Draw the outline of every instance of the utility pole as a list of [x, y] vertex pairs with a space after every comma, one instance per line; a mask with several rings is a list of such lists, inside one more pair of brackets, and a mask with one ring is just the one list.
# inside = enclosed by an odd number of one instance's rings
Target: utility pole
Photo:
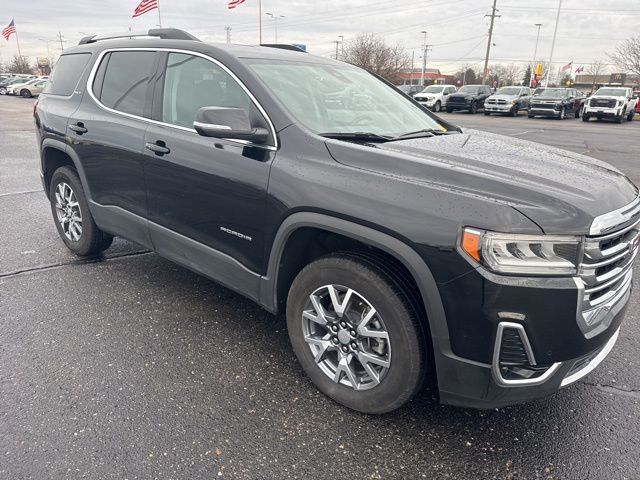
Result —
[[556, 38], [558, 27], [561, 10], [562, 4], [562, 0], [559, 0], [555, 26], [550, 54], [548, 66], [547, 70], [547, 74], [545, 77], [544, 87], [546, 88], [549, 83], [549, 79], [551, 72], [553, 56]]
[[424, 35], [423, 48], [423, 56], [422, 67], [421, 71], [420, 84], [421, 88], [424, 87], [424, 81], [426, 65], [427, 41], [427, 31], [422, 31], [420, 32]]
[[231, 33], [232, 27], [230, 26], [225, 26], [224, 29], [226, 32], [226, 43], [229, 44], [231, 43]]
[[340, 38], [340, 43], [341, 55], [343, 59], [344, 57], [344, 35], [339, 35], [338, 38]]
[[500, 17], [500, 15], [496, 15], [497, 10], [496, 6], [497, 0], [493, 1], [492, 11], [490, 15], [484, 15], [491, 17], [487, 47], [486, 52], [483, 72], [482, 83], [485, 83], [488, 67], [489, 58], [491, 45], [492, 45], [492, 37], [495, 17]]
[[531, 68], [530, 75], [529, 87], [531, 87], [532, 86], [535, 73], [534, 73], [536, 65], [536, 59], [539, 39], [540, 33], [540, 29], [542, 25], [541, 23], [537, 23], [533, 25], [537, 27], [537, 34], [535, 46], [534, 51], [532, 66]]
[[63, 36], [59, 30], [58, 36], [57, 37], [60, 43], [61, 52], [62, 51], [64, 50], [63, 43]]

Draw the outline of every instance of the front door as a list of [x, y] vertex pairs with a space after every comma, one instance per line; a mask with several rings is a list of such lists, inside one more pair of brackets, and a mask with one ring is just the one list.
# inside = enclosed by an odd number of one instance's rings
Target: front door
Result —
[[[223, 66], [201, 56], [172, 52], [165, 55], [162, 65], [164, 72], [154, 94], [154, 118], [158, 122], [149, 125], [145, 135], [146, 161], [145, 165], [151, 236], [156, 250], [160, 253], [228, 284], [233, 282], [224, 277], [233, 266], [255, 272], [259, 271], [264, 255], [263, 227], [266, 193], [270, 169], [276, 148], [248, 144], [237, 141], [200, 136], [193, 128], [196, 113], [202, 107], [216, 106], [239, 107], [247, 110], [254, 126], [267, 126], [266, 120], [244, 89]], [[271, 138], [269, 144], [274, 145], [275, 138]]]

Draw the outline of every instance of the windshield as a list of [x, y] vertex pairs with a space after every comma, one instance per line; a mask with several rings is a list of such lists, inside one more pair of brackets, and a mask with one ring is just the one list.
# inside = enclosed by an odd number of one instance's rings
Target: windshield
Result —
[[564, 97], [568, 95], [568, 91], [564, 89], [552, 88], [546, 88], [540, 93], [540, 97], [556, 98], [563, 97]]
[[344, 133], [363, 132], [394, 137], [405, 133], [428, 129], [446, 130], [442, 125], [409, 99], [364, 70], [345, 64], [306, 63], [257, 59], [245, 59], [250, 67], [277, 98], [301, 124], [316, 133]]
[[601, 88], [596, 91], [595, 95], [610, 96], [626, 96], [626, 91], [625, 89], [617, 88]]
[[503, 87], [499, 89], [498, 89], [496, 93], [496, 94], [501, 95], [508, 95], [512, 96], [519, 95], [521, 89], [517, 87]]
[[468, 85], [461, 87], [458, 91], [458, 93], [465, 93], [474, 94], [478, 93], [480, 87], [477, 86]]
[[420, 93], [441, 93], [444, 87], [432, 86], [430, 86], [426, 88]]

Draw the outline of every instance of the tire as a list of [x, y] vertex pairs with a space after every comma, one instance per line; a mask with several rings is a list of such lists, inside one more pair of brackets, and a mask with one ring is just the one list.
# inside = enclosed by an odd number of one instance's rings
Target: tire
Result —
[[616, 118], [616, 122], [620, 124], [621, 124], [624, 122], [626, 115], [626, 109], [624, 109], [621, 113], [621, 115], [620, 116]]
[[4, 87], [0, 87], [0, 95], [6, 95], [6, 88]]
[[[428, 358], [419, 312], [407, 288], [390, 267], [385, 266], [384, 261], [375, 261], [362, 254], [348, 252], [323, 257], [307, 265], [296, 277], [289, 292], [286, 311], [288, 331], [293, 349], [303, 369], [321, 392], [348, 408], [368, 414], [382, 414], [397, 409], [410, 400], [423, 384]], [[387, 331], [388, 343], [381, 336], [374, 340], [359, 334], [355, 322], [344, 327], [330, 321], [331, 328], [324, 327], [309, 318], [309, 314], [318, 318], [318, 310], [311, 299], [311, 294], [318, 298], [329, 320], [366, 318], [371, 306], [377, 312], [365, 326], [374, 327], [368, 330]], [[340, 307], [349, 288], [353, 291], [347, 313], [343, 317], [332, 300], [329, 287], [334, 287], [339, 294], [335, 296]], [[388, 359], [388, 367], [371, 362], [361, 363], [358, 358], [363, 354]], [[341, 370], [339, 358], [351, 367], [351, 377]], [[323, 345], [308, 343], [305, 338], [325, 338]], [[379, 383], [363, 368], [366, 363], [379, 377]], [[371, 348], [381, 348], [385, 354], [374, 352]], [[352, 388], [357, 375], [359, 389]], [[348, 353], [340, 353], [345, 348]]]
[[575, 118], [579, 118], [583, 115], [582, 114], [584, 108], [582, 105], [574, 114]]
[[[79, 256], [95, 256], [108, 248], [113, 240], [113, 236], [100, 230], [93, 220], [80, 179], [74, 169], [66, 166], [57, 169], [53, 174], [49, 188], [51, 208], [56, 227], [61, 238], [69, 250]], [[64, 215], [65, 209], [68, 216], [65, 222], [58, 215]], [[81, 223], [78, 235], [77, 223]], [[64, 207], [58, 211], [57, 204]], [[59, 203], [60, 198], [64, 201]], [[70, 189], [71, 194], [67, 195]], [[76, 222], [79, 217], [80, 222]], [[75, 223], [75, 228], [71, 225]]]
[[632, 111], [628, 114], [627, 119], [628, 122], [632, 122], [634, 117], [634, 112]]
[[560, 120], [564, 120], [566, 117], [566, 109], [564, 108], [562, 108], [560, 112], [559, 119]]
[[517, 117], [518, 115], [518, 107], [517, 105], [513, 105], [515, 106], [509, 111], [509, 115], [513, 117]]
[[473, 114], [477, 113], [478, 107], [477, 103], [473, 101], [469, 109], [469, 113]]
[[451, 108], [446, 108], [446, 112], [448, 113], [452, 113], [453, 111], [453, 109]]
[[434, 104], [433, 111], [436, 112], [440, 112], [442, 108], [441, 106], [441, 102], [439, 101], [438, 101]]
[[535, 115], [531, 114], [526, 115], [531, 119], [532, 118], [534, 118], [534, 116]]
[[32, 96], [31, 92], [30, 91], [26, 89], [22, 89], [20, 92], [20, 96], [24, 98], [31, 98]]
[[484, 113], [485, 116], [489, 116], [490, 114], [491, 113], [485, 110]]
[[583, 113], [582, 117], [582, 121], [584, 122], [588, 122], [590, 118], [589, 114]]

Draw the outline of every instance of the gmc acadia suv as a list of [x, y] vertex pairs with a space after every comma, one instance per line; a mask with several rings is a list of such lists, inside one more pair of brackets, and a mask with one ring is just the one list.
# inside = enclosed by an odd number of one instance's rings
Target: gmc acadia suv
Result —
[[400, 407], [418, 391], [427, 376], [436, 379], [442, 403], [480, 408], [496, 407], [545, 396], [589, 373], [615, 345], [631, 289], [633, 260], [638, 250], [640, 203], [637, 188], [619, 170], [591, 158], [513, 138], [453, 127], [381, 79], [349, 64], [313, 56], [286, 46], [209, 45], [180, 30], [162, 29], [124, 38], [88, 37], [63, 53], [34, 111], [40, 151], [42, 180], [60, 237], [69, 249], [81, 256], [95, 255], [108, 248], [115, 234], [137, 242], [256, 301], [270, 312], [285, 314], [292, 347], [306, 373], [323, 393], [352, 409], [379, 414]]

